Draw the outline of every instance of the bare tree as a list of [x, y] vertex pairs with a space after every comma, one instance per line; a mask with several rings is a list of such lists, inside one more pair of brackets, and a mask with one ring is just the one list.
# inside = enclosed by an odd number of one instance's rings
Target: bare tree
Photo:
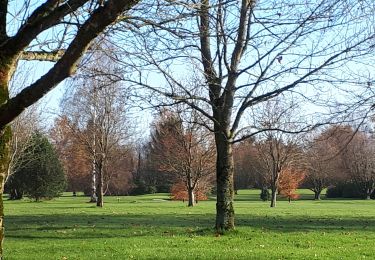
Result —
[[307, 149], [305, 150], [306, 170], [306, 176], [304, 182], [307, 187], [314, 192], [314, 200], [321, 200], [321, 192], [326, 188], [333, 184], [334, 184], [334, 180], [337, 175], [337, 171], [339, 171], [339, 165], [343, 163], [341, 156], [338, 155], [340, 149], [332, 143], [332, 137], [327, 136], [328, 132], [323, 132], [309, 143]]
[[[217, 155], [216, 172], [217, 180], [216, 230], [221, 233], [234, 228], [233, 187], [233, 174], [234, 170], [232, 146], [235, 142], [254, 135], [263, 129], [247, 127], [242, 118], [246, 111], [285, 92], [291, 93], [295, 96], [309, 102], [318, 100], [320, 91], [328, 90], [345, 82], [360, 83], [349, 71], [348, 66], [362, 63], [366, 55], [370, 55], [373, 44], [373, 27], [366, 24], [373, 19], [373, 4], [364, 2], [329, 0], [287, 1], [283, 0], [267, 1], [244, 0], [240, 1], [203, 0], [177, 3], [170, 8], [161, 6], [156, 10], [157, 14], [149, 10], [149, 19], [129, 19], [132, 23], [132, 46], [126, 45], [125, 54], [135, 53], [130, 63], [124, 56], [125, 65], [132, 68], [132, 73], [125, 80], [153, 91], [148, 101], [160, 102], [155, 98], [155, 93], [171, 98], [165, 105], [183, 102], [207, 117], [211, 122], [206, 126], [211, 129], [215, 136]], [[151, 18], [161, 13], [165, 16], [179, 18], [160, 25]], [[154, 84], [150, 79], [155, 70], [165, 79], [163, 83]], [[185, 78], [195, 78], [194, 84], [189, 84]]]
[[366, 133], [362, 132], [358, 132], [353, 138], [343, 155], [344, 162], [348, 169], [350, 178], [357, 188], [359, 192], [365, 199], [369, 199], [375, 190], [375, 159], [374, 155], [375, 149], [375, 145], [374, 140], [369, 137]]
[[277, 99], [266, 102], [262, 111], [256, 112], [259, 118], [255, 120], [260, 122], [260, 128], [268, 130], [261, 133], [259, 132], [257, 145], [260, 158], [259, 158], [262, 162], [263, 171], [266, 175], [266, 179], [271, 189], [271, 208], [276, 206], [277, 193], [279, 186], [280, 175], [287, 170], [286, 169], [294, 167], [301, 167], [303, 162], [301, 159], [302, 150], [301, 145], [297, 140], [302, 138], [295, 133], [291, 133], [298, 127], [295, 122], [298, 117], [297, 108], [299, 107], [294, 104], [284, 105], [279, 98]]
[[[65, 114], [73, 125], [72, 130], [76, 130], [75, 134], [85, 147], [90, 155], [92, 164], [92, 196], [91, 200], [97, 202], [97, 206], [103, 207], [103, 197], [105, 188], [104, 184], [104, 180], [109, 178], [107, 170], [110, 157], [116, 155], [112, 151], [117, 151], [120, 146], [127, 143], [130, 132], [130, 126], [127, 114], [129, 106], [127, 92], [119, 83], [116, 83], [116, 69], [111, 62], [102, 55], [98, 55], [90, 62], [83, 67], [73, 80], [73, 84], [75, 88], [74, 92], [64, 100], [64, 105], [63, 114]], [[100, 58], [100, 63], [97, 62]]]
[[203, 186], [205, 182], [210, 182], [212, 178], [212, 174], [214, 170], [214, 164], [215, 154], [213, 146], [213, 141], [210, 137], [209, 132], [200, 125], [195, 111], [190, 112], [188, 116], [185, 115], [189, 112], [182, 113], [174, 113], [170, 111], [163, 111], [161, 115], [160, 121], [156, 123], [152, 137], [153, 141], [152, 153], [157, 161], [157, 164], [160, 170], [168, 172], [172, 174], [175, 183], [184, 183], [185, 187], [188, 192], [188, 206], [194, 206], [196, 201], [195, 194], [199, 186]]

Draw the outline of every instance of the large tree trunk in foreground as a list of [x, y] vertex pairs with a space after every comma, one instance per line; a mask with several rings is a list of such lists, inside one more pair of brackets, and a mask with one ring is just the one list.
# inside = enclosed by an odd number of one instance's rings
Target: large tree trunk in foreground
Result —
[[232, 145], [229, 140], [227, 140], [223, 134], [219, 133], [216, 136], [217, 158], [216, 168], [217, 178], [217, 193], [216, 216], [216, 230], [218, 233], [222, 233], [227, 230], [231, 230], [234, 229], [234, 209], [233, 205], [234, 191], [233, 179], [234, 171], [234, 164], [232, 150]]
[[[11, 132], [11, 127], [8, 125], [0, 125], [0, 259], [3, 259], [3, 250], [4, 228], [4, 211], [3, 196], [5, 181], [6, 177], [7, 177], [10, 158], [10, 149], [12, 133]], [[15, 63], [14, 59], [8, 58], [4, 54], [0, 52], [0, 105], [5, 103], [9, 100], [9, 96], [8, 85], [13, 71], [15, 67]]]
[[0, 259], [2, 259], [3, 254], [3, 250], [4, 228], [4, 207], [3, 200], [4, 184], [6, 177], [9, 158], [9, 150], [11, 138], [11, 133], [10, 126], [6, 126], [5, 128], [1, 129], [0, 130]]

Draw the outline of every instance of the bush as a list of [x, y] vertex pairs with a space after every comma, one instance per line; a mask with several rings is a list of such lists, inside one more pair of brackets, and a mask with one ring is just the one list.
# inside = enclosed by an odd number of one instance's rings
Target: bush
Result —
[[361, 194], [357, 187], [354, 183], [348, 182], [346, 183], [340, 183], [334, 186], [331, 186], [327, 188], [326, 197], [329, 198], [363, 198], [363, 194]]
[[268, 189], [266, 188], [262, 188], [260, 195], [261, 200], [266, 201], [270, 200], [270, 193]]
[[135, 184], [136, 186], [131, 190], [129, 194], [132, 195], [138, 195], [149, 194], [153, 194], [159, 191], [157, 189], [155, 186], [151, 185], [146, 185], [145, 182], [141, 181]]

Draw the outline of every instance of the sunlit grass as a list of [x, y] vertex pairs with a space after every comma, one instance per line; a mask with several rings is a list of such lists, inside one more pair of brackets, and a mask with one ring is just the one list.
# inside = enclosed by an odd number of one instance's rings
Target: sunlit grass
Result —
[[26, 200], [5, 202], [6, 220], [5, 259], [354, 259], [373, 258], [375, 254], [375, 201], [347, 200], [333, 200], [313, 201], [311, 192], [301, 190], [303, 200], [291, 202], [279, 201], [276, 208], [269, 208], [269, 203], [259, 201], [259, 191], [240, 191], [235, 205], [236, 213], [236, 231], [222, 236], [216, 236], [213, 230], [215, 215], [215, 200], [200, 202], [195, 208], [189, 208], [181, 202], [170, 201], [167, 194], [121, 197], [105, 197], [106, 203], [103, 209], [96, 208], [93, 204], [87, 203], [88, 198], [65, 196], [52, 201], [36, 203]]

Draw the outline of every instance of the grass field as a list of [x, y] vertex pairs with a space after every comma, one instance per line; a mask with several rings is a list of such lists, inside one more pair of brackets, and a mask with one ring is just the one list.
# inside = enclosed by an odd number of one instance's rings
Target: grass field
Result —
[[213, 230], [215, 215], [215, 200], [200, 202], [195, 208], [189, 208], [181, 202], [169, 201], [167, 194], [120, 197], [106, 197], [105, 208], [100, 209], [87, 202], [88, 198], [65, 196], [52, 201], [36, 203], [28, 200], [16, 201], [5, 201], [6, 226], [5, 259], [168, 259], [375, 259], [375, 201], [347, 200], [334, 200], [312, 201], [312, 194], [301, 190], [303, 200], [292, 202], [280, 201], [276, 208], [270, 209], [268, 203], [259, 201], [259, 191], [240, 191], [236, 198], [235, 208], [236, 212], [236, 231], [222, 236], [216, 236]]

